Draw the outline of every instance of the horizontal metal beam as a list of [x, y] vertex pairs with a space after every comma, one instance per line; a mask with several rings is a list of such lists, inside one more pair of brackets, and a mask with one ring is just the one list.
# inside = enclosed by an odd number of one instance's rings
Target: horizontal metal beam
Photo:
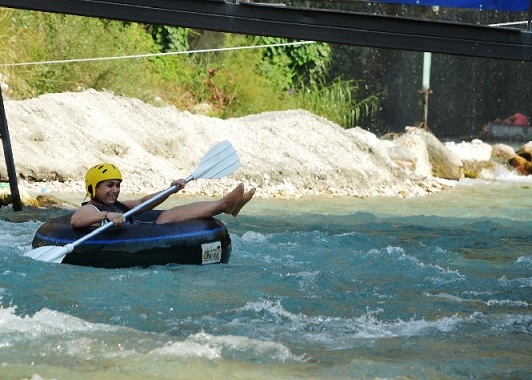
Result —
[[495, 28], [484, 26], [356, 13], [276, 6], [265, 4], [242, 3], [237, 0], [119, 0], [0, 0], [0, 5], [8, 7], [138, 22], [244, 34], [284, 37], [305, 40], [321, 41], [331, 43], [468, 56], [532, 62], [532, 33], [524, 30]]

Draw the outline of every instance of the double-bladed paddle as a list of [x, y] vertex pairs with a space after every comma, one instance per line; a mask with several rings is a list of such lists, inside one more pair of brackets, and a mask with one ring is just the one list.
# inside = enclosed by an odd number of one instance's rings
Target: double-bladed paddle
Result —
[[[201, 178], [206, 179], [213, 179], [225, 177], [231, 174], [240, 167], [240, 163], [239, 158], [234, 148], [228, 140], [217, 143], [203, 157], [195, 171], [185, 179], [185, 183]], [[24, 255], [34, 259], [47, 262], [60, 263], [67, 254], [73, 251], [75, 247], [113, 226], [113, 223], [107, 223], [81, 238], [64, 246], [42, 246], [27, 252]], [[136, 213], [155, 202], [173, 193], [180, 186], [174, 185], [123, 214], [126, 218]]]

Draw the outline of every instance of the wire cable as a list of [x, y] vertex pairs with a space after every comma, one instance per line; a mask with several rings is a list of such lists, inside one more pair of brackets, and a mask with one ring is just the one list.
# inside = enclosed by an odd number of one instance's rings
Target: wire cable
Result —
[[84, 58], [60, 60], [53, 60], [33, 62], [10, 63], [0, 64], [0, 67], [15, 66], [43, 65], [60, 64], [86, 62], [103, 61], [123, 59], [133, 59], [175, 55], [200, 53], [219, 52], [240, 50], [264, 48], [273, 47], [302, 45], [315, 43], [315, 41], [299, 41], [301, 42], [281, 43], [273, 44], [236, 47], [209, 49], [204, 49], [189, 51], [170, 52], [160, 53], [152, 53], [131, 55], [104, 57]]

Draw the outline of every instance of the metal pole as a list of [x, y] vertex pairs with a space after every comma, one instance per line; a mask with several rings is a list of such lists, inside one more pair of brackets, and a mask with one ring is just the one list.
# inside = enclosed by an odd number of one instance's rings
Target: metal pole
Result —
[[424, 128], [428, 128], [428, 106], [429, 94], [433, 93], [430, 87], [431, 60], [432, 55], [430, 52], [425, 52], [423, 58], [423, 71], [422, 90], [420, 91], [423, 95], [423, 118], [422, 125]]
[[0, 136], [2, 140], [7, 172], [9, 180], [12, 202], [14, 211], [22, 211], [22, 207], [14, 162], [11, 146], [7, 122], [1, 88], [0, 89]]

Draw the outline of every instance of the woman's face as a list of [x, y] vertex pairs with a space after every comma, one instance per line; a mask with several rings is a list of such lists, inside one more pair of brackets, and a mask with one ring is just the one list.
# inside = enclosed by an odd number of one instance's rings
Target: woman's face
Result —
[[107, 204], [113, 204], [118, 198], [120, 192], [120, 188], [121, 180], [107, 180], [99, 183], [96, 187], [96, 197], [100, 200]]

